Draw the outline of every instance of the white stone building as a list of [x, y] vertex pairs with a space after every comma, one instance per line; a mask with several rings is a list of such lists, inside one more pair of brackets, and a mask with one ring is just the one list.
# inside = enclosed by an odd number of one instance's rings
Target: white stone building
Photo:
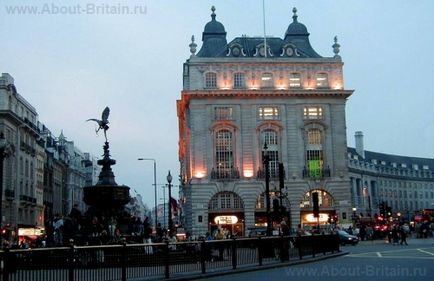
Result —
[[245, 235], [250, 227], [266, 225], [265, 190], [263, 155], [265, 142], [270, 159], [271, 191], [271, 202], [279, 197], [278, 164], [283, 162], [285, 174], [282, 203], [289, 211], [290, 222], [292, 229], [300, 223], [305, 225], [316, 224], [317, 220], [312, 219], [312, 192], [319, 191], [320, 223], [327, 223], [327, 219], [337, 215], [341, 221], [350, 220], [351, 207], [350, 184], [348, 173], [345, 110], [346, 101], [353, 91], [344, 89], [343, 66], [336, 37], [332, 47], [334, 54], [330, 57], [322, 57], [314, 51], [309, 42], [309, 34], [306, 27], [299, 21], [294, 7], [292, 20], [282, 38], [238, 37], [227, 43], [224, 25], [217, 21], [213, 8], [210, 22], [205, 25], [200, 52], [196, 53], [196, 44], [193, 37], [190, 46], [191, 56], [184, 64], [183, 75], [184, 87], [177, 105], [180, 137], [179, 144], [182, 184], [180, 190], [183, 224], [192, 235], [202, 235], [219, 227], [224, 227], [239, 235]]

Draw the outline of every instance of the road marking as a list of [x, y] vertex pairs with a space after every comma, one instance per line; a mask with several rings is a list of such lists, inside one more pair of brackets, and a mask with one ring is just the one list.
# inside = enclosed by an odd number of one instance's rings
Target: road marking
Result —
[[[381, 256], [382, 259], [388, 259], [386, 258], [393, 259], [423, 259], [434, 260], [434, 257], [429, 257], [411, 256]], [[377, 256], [370, 256], [352, 255], [346, 255], [346, 257], [357, 258], [380, 258]]]
[[434, 257], [434, 253], [428, 252], [430, 251], [425, 251], [425, 250], [418, 248], [420, 249], [416, 249], [419, 251], [423, 253], [430, 254], [428, 255], [433, 255]]
[[376, 253], [378, 257], [382, 257], [382, 254], [379, 252]]

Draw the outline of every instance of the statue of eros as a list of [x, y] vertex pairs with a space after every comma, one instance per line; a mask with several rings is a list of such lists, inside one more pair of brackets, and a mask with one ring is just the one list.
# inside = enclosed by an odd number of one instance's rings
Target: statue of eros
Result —
[[101, 120], [97, 119], [89, 119], [85, 121], [94, 121], [98, 124], [98, 128], [96, 129], [96, 133], [97, 133], [102, 129], [104, 130], [104, 134], [106, 142], [108, 142], [106, 132], [109, 128], [108, 124], [109, 124], [108, 118], [109, 116], [110, 111], [109, 107], [107, 107], [103, 110]]

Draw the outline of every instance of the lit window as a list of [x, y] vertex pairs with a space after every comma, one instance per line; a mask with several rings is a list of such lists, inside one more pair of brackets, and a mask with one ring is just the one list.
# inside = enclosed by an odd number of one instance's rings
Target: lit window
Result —
[[241, 89], [245, 88], [245, 77], [244, 73], [235, 73], [234, 76], [233, 80], [234, 82], [234, 89]]
[[232, 114], [233, 112], [232, 107], [216, 107], [215, 110], [215, 120], [232, 120]]
[[[272, 130], [266, 130], [262, 132], [262, 138], [263, 142], [262, 147], [264, 147], [264, 143], [267, 143], [267, 151], [269, 158], [269, 168], [270, 178], [274, 178], [278, 177], [279, 153], [278, 139], [278, 135], [276, 131]], [[264, 167], [264, 172], [265, 170], [265, 165]], [[265, 151], [262, 152], [265, 153]]]
[[318, 73], [316, 76], [316, 84], [317, 88], [325, 88], [329, 87], [328, 81], [328, 77], [327, 73]]
[[229, 178], [233, 168], [233, 160], [232, 137], [232, 133], [227, 130], [221, 130], [216, 132], [215, 145], [215, 154], [216, 168], [217, 178]]
[[263, 73], [261, 77], [261, 88], [273, 88], [274, 86], [273, 76], [272, 73]]
[[298, 73], [291, 73], [289, 79], [289, 87], [292, 88], [300, 88], [301, 86], [301, 75]]
[[258, 115], [259, 119], [264, 120], [275, 120], [279, 119], [279, 112], [278, 107], [259, 107], [258, 110]]
[[322, 135], [320, 130], [316, 129], [312, 129], [307, 131], [306, 157], [306, 164], [307, 168], [308, 176], [314, 178], [323, 177], [323, 162], [322, 139]]
[[314, 120], [321, 119], [323, 118], [322, 109], [322, 107], [306, 107], [305, 106], [303, 116], [304, 114], [304, 119]]
[[213, 89], [217, 88], [217, 77], [216, 73], [210, 72], [209, 72], [205, 74], [205, 88]]

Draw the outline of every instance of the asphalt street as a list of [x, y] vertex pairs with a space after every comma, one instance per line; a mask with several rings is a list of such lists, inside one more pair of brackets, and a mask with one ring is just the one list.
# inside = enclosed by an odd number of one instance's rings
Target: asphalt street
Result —
[[236, 274], [224, 275], [205, 279], [218, 281], [229, 280], [247, 280], [251, 281], [260, 280], [286, 280], [307, 281], [312, 280], [321, 281], [334, 280], [332, 281], [381, 280], [392, 280], [397, 281], [401, 280], [428, 281], [434, 280], [434, 240], [432, 239], [408, 239], [408, 246], [402, 245], [391, 245], [379, 240], [375, 241], [362, 241], [356, 246], [342, 246], [342, 250], [350, 253], [347, 255], [315, 262], [288, 266], [265, 270], [260, 270]]

